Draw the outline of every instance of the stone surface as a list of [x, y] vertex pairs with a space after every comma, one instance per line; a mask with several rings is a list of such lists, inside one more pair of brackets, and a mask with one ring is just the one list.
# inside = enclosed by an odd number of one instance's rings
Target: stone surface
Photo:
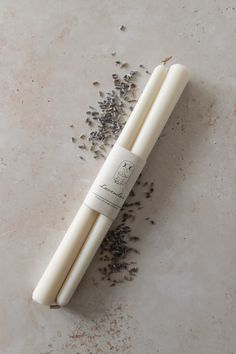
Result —
[[[223, 354], [236, 354], [236, 326], [235, 237], [236, 219], [235, 215], [236, 105], [235, 93], [236, 85], [235, 59], [236, 55], [236, 13], [234, 1], [158, 1], [154, 0], [118, 1], [25, 1], [2, 0], [0, 6], [0, 63], [0, 212], [1, 224], [0, 354], [34, 353], [45, 354], [69, 353], [190, 354], [206, 353]], [[140, 270], [135, 281], [112, 288], [100, 280], [95, 259], [69, 307], [58, 310], [51, 310], [31, 302], [31, 293], [78, 208], [101, 164], [91, 158], [84, 162], [79, 159], [79, 151], [71, 141], [73, 135], [77, 136], [85, 130], [84, 114], [89, 104], [97, 102], [97, 89], [91, 84], [96, 79], [106, 88], [111, 87], [111, 75], [115, 68], [112, 51], [117, 51], [117, 58], [128, 62], [133, 69], [142, 63], [151, 70], [166, 56], [173, 55], [173, 62], [181, 62], [190, 68], [192, 78], [151, 156], [143, 174], [155, 182], [156, 188], [152, 201], [148, 205], [149, 213], [157, 224], [152, 227], [138, 220], [135, 227], [141, 238], [138, 246], [141, 253], [137, 259]], [[148, 77], [143, 74], [138, 84], [143, 87]], [[121, 24], [128, 28], [120, 32]]]

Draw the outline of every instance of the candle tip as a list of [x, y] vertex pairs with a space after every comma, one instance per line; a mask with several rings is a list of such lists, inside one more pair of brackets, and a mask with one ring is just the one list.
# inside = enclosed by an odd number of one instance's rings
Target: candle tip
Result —
[[189, 69], [188, 71], [187, 67], [182, 64], [176, 64], [178, 63], [174, 64], [170, 66], [170, 70], [179, 70], [177, 71], [185, 72], [185, 74], [187, 78], [187, 80], [189, 80], [191, 75], [190, 74]]

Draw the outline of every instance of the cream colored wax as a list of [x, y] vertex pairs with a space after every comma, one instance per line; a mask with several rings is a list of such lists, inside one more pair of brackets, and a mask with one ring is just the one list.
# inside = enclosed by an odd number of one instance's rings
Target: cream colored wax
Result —
[[[33, 293], [33, 300], [41, 304], [49, 305], [55, 302], [56, 297], [78, 254], [87, 237], [89, 232], [93, 227], [99, 215], [96, 211], [82, 204], [75, 218], [52, 258], [49, 264], [36, 287]], [[164, 65], [159, 65], [154, 70], [146, 86], [117, 141], [118, 144], [128, 149], [132, 146], [148, 114], [166, 76], [167, 71]], [[100, 222], [97, 227], [98, 229]]]
[[[41, 304], [48, 305], [52, 304], [55, 300], [57, 294], [72, 265], [74, 260], [78, 254], [77, 250], [81, 248], [85, 239], [88, 234], [98, 215], [94, 211], [83, 204], [79, 210], [67, 232], [53, 256], [47, 268], [36, 287], [33, 293], [33, 300]], [[69, 263], [68, 259], [73, 261]], [[82, 219], [84, 223], [80, 223]]]
[[[159, 136], [184, 89], [189, 79], [189, 71], [182, 65], [176, 64], [171, 66], [159, 92], [146, 118], [132, 147], [131, 151], [143, 159], [147, 159], [153, 147]], [[112, 223], [112, 221], [104, 215], [100, 214], [88, 237], [69, 273], [57, 297], [56, 303], [61, 306], [65, 306], [70, 300], [74, 292], [82, 278]]]

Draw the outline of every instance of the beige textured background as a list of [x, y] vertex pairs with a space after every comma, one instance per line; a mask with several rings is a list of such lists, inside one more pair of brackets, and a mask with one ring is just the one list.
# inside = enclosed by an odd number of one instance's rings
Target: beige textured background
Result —
[[[101, 1], [51, 0], [23, 1], [1, 0], [0, 5], [0, 246], [1, 287], [0, 292], [0, 354], [120, 353], [125, 354], [236, 354], [236, 318], [235, 305], [236, 297], [235, 176], [236, 144], [236, 72], [235, 68], [236, 46], [236, 1], [139, 0]], [[98, 79], [109, 89], [111, 82], [110, 77], [115, 68], [111, 51], [117, 51], [118, 57], [130, 63], [134, 69], [140, 62], [152, 69], [166, 56], [173, 55], [174, 61], [187, 65], [192, 73], [192, 79], [173, 114], [158, 145], [154, 149], [144, 174], [155, 181], [156, 192], [149, 206], [151, 216], [157, 221], [154, 228], [137, 221], [136, 227], [142, 239], [138, 246], [142, 254], [138, 257], [139, 275], [135, 281], [112, 288], [100, 281], [95, 260], [68, 308], [57, 310], [50, 310], [32, 303], [31, 292], [73, 217], [102, 162], [90, 159], [85, 163], [79, 159], [79, 152], [71, 142], [72, 131], [69, 125], [74, 124], [77, 136], [85, 129], [84, 116], [87, 106], [97, 100], [97, 93], [91, 82]], [[148, 77], [143, 76], [138, 83], [143, 87]], [[123, 24], [127, 26], [127, 31], [121, 32], [118, 27]]]

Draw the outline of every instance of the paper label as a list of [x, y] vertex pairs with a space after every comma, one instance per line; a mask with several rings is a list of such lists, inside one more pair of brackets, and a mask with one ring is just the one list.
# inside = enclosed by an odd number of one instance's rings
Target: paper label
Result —
[[128, 150], [115, 144], [91, 187], [86, 197], [84, 202], [87, 206], [108, 217], [114, 220], [118, 214], [133, 186], [140, 174], [146, 162], [142, 159]]

